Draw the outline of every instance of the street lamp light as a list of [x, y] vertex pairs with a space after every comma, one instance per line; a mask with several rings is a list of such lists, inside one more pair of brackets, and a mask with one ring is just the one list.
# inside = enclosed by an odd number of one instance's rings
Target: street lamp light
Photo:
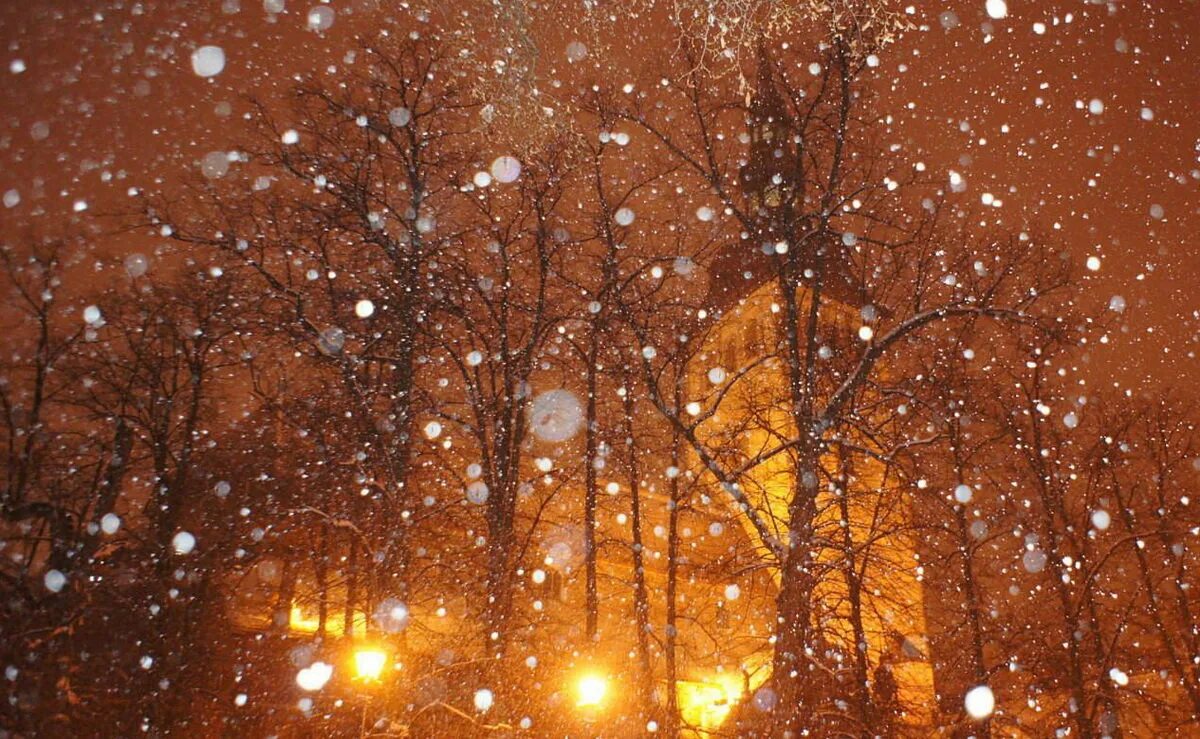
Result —
[[357, 678], [367, 682], [375, 682], [379, 680], [386, 665], [388, 657], [387, 653], [379, 648], [371, 647], [362, 647], [355, 650], [354, 655], [354, 660]]
[[580, 677], [576, 685], [577, 699], [576, 705], [581, 708], [590, 708], [599, 706], [604, 700], [608, 691], [608, 681], [606, 677], [595, 673], [586, 673]]
[[[353, 655], [356, 677], [361, 682], [369, 685], [379, 683], [389, 658], [388, 652], [378, 647], [364, 645], [355, 649]], [[359, 734], [360, 738], [368, 736], [368, 716], [371, 711], [372, 690], [365, 688], [362, 692], [362, 710]]]

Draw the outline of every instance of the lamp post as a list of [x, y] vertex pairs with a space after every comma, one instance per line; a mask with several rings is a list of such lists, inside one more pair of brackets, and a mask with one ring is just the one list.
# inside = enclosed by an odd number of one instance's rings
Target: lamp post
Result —
[[367, 737], [367, 728], [368, 714], [372, 696], [371, 688], [379, 683], [388, 661], [388, 653], [379, 647], [363, 645], [354, 649], [353, 658], [355, 670], [355, 679], [364, 686], [362, 713], [360, 724], [360, 739]]

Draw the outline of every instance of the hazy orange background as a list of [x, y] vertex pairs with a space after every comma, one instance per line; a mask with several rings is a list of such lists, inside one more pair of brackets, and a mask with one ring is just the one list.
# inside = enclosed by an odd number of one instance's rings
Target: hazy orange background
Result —
[[[1010, 2], [1007, 19], [989, 21], [982, 0], [915, 6], [911, 19], [919, 26], [881, 57], [879, 94], [897, 120], [888, 139], [941, 174], [952, 168], [965, 175], [971, 203], [987, 191], [1003, 201], [1001, 209], [979, 209], [1007, 227], [1056, 232], [1077, 257], [1101, 256], [1102, 268], [1087, 277], [1091, 298], [1103, 306], [1117, 293], [1129, 303], [1113, 343], [1097, 349], [1086, 375], [1093, 384], [1115, 380], [1130, 388], [1183, 383], [1191, 377], [1200, 324], [1200, 248], [1194, 236], [1200, 223], [1200, 111], [1200, 3], [1188, 1], [1116, 4]], [[380, 0], [334, 1], [335, 26], [320, 34], [306, 29], [307, 10], [318, 2], [288, 0], [286, 12], [272, 17], [259, 1], [10, 0], [0, 4], [0, 34], [4, 39], [0, 191], [18, 190], [22, 202], [0, 210], [0, 235], [11, 241], [28, 232], [55, 233], [74, 219], [73, 202], [87, 200], [85, 217], [120, 207], [127, 188], [161, 189], [191, 174], [204, 153], [235, 148], [245, 93], [269, 97], [289, 87], [295, 74], [337, 64], [357, 45], [354, 36], [411, 30], [388, 22], [394, 4]], [[602, 31], [613, 51], [584, 61], [615, 84], [624, 82], [620, 64], [644, 66], [672, 47], [659, 24], [630, 17], [623, 3], [599, 3]], [[570, 19], [583, 16], [563, 6], [541, 39], [544, 65], [567, 68], [565, 44], [576, 37], [592, 45], [588, 28], [572, 28]], [[228, 61], [222, 74], [207, 81], [192, 73], [190, 53], [204, 43], [223, 47]], [[111, 236], [97, 239], [97, 254], [108, 257], [146, 248], [144, 241]], [[961, 24], [946, 30], [938, 16], [949, 8]], [[220, 102], [232, 103], [233, 115], [223, 118], [215, 112]], [[1105, 105], [1100, 116], [1086, 110], [1092, 98]], [[119, 269], [99, 271], [99, 280], [121, 278]], [[39, 140], [33, 134], [36, 123], [48, 126], [50, 134]], [[1152, 204], [1163, 206], [1163, 220], [1150, 217]], [[487, 35], [492, 19], [481, 18], [477, 31]], [[17, 75], [8, 67], [19, 58], [27, 68]], [[434, 6], [436, 14], [454, 10], [450, 2]], [[1141, 108], [1152, 110], [1153, 120], [1142, 120]], [[1193, 385], [1180, 388], [1194, 398]]]

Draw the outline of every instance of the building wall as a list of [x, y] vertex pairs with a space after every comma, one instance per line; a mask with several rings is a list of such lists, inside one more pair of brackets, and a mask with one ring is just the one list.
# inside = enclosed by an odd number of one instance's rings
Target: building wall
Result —
[[[881, 665], [887, 665], [896, 681], [907, 724], [932, 725], [935, 701], [932, 669], [925, 638], [924, 596], [908, 501], [894, 475], [889, 476], [882, 463], [858, 454], [847, 467], [832, 453], [822, 463], [831, 479], [846, 475], [845, 492], [838, 492], [824, 479], [818, 499], [818, 522], [820, 582], [815, 595], [816, 616], [828, 641], [849, 660], [855, 649], [846, 569], [849, 564], [859, 573], [863, 591], [861, 618], [872, 676]], [[706, 410], [724, 383], [714, 385], [708, 375], [713, 366], [723, 368], [727, 383], [742, 369], [761, 363], [741, 377], [721, 401], [716, 415], [701, 427], [701, 436], [711, 448], [723, 449], [727, 467], [735, 467], [795, 436], [790, 415], [785, 368], [781, 360], [766, 358], [778, 341], [776, 302], [778, 287], [769, 280], [726, 311], [705, 341], [689, 387], [696, 397], [707, 395]], [[753, 468], [740, 483], [746, 496], [778, 541], [788, 541], [788, 506], [794, 483], [794, 457], [782, 452]], [[853, 336], [861, 320], [857, 310], [831, 303], [822, 314], [823, 339], [836, 351], [836, 337]], [[746, 537], [769, 566], [773, 584], [778, 584], [778, 568], [747, 516], [736, 516]], [[736, 507], [730, 495], [717, 491], [713, 496], [733, 511]]]

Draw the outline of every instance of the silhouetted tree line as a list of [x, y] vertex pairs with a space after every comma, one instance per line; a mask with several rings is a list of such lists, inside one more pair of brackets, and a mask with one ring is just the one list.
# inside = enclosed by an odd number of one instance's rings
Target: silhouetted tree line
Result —
[[[231, 172], [140, 197], [121, 234], [173, 244], [154, 259], [127, 257], [111, 287], [90, 289], [83, 240], [32, 238], [3, 247], [7, 344], [0, 373], [5, 479], [0, 495], [2, 723], [11, 735], [354, 734], [369, 722], [377, 733], [687, 733], [676, 690], [692, 664], [723, 664], [746, 685], [719, 735], [926, 736], [913, 717], [926, 714], [947, 735], [1125, 735], [1194, 730], [1200, 704], [1193, 564], [1196, 408], [1178, 398], [1103, 391], [1083, 383], [1080, 367], [1110, 320], [1081, 309], [1074, 270], [1060, 247], [1035, 231], [984, 230], [937, 178], [886, 146], [887, 119], [871, 105], [874, 60], [892, 26], [841, 5], [836, 13], [786, 17], [787, 45], [772, 14], [731, 61], [677, 16], [678, 50], [645, 81], [571, 80], [537, 105], [518, 95], [498, 106], [470, 83], [479, 73], [453, 33], [382, 39], [345, 69], [304, 79], [282, 100], [252, 101]], [[337, 678], [317, 694], [296, 687], [296, 671], [336, 656], [354, 633], [387, 643], [402, 666], [369, 705]], [[619, 707], [583, 724], [562, 673], [607, 662], [627, 679]], [[905, 705], [901, 662], [932, 664], [931, 706]], [[990, 719], [965, 716], [963, 694], [986, 684], [997, 699]], [[873, 635], [877, 622], [918, 611], [926, 633]], [[758, 300], [762, 326], [729, 333], [721, 319]], [[294, 608], [311, 624], [297, 635]]]

